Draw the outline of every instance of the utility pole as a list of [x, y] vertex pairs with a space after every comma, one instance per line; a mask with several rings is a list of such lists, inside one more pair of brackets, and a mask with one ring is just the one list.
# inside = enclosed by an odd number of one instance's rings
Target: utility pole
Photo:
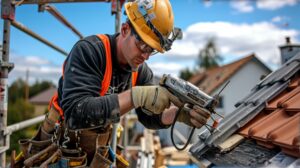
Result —
[[25, 89], [25, 101], [28, 102], [29, 100], [29, 69], [27, 69], [26, 72]]
[[120, 0], [115, 0], [117, 1], [116, 4], [116, 8], [117, 10], [115, 16], [115, 30], [116, 34], [118, 32], [120, 32], [121, 24], [121, 4]]

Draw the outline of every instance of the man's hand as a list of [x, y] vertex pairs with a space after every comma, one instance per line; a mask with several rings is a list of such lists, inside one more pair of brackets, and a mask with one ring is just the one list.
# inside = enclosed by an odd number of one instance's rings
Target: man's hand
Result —
[[209, 111], [205, 109], [200, 107], [201, 106], [194, 105], [192, 109], [189, 108], [185, 108], [185, 110], [180, 111], [180, 113], [177, 119], [177, 120], [186, 124], [190, 126], [195, 126], [196, 128], [200, 128], [207, 123], [207, 119], [208, 120], [210, 116], [210, 112]]
[[163, 112], [165, 109], [170, 107], [171, 102], [175, 102], [179, 100], [174, 96], [166, 89], [160, 86], [155, 85], [157, 86], [137, 86], [132, 88], [132, 97], [133, 103], [135, 108], [141, 107], [155, 114], [159, 114]]

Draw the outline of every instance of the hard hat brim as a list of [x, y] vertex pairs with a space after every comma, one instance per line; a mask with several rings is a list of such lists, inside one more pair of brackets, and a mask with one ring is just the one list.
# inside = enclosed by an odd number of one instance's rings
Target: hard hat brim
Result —
[[[133, 26], [135, 30], [144, 42], [151, 47], [161, 53], [163, 53], [165, 52], [163, 48], [161, 46], [157, 41], [160, 41], [154, 39], [147, 33], [145, 32], [153, 33], [149, 27], [145, 24], [141, 25], [139, 25], [133, 20], [136, 19], [137, 19], [135, 15], [129, 12], [130, 7], [131, 8], [132, 8], [136, 7], [130, 4], [133, 4], [130, 2], [125, 4], [125, 11], [127, 15], [128, 18]], [[145, 31], [142, 31], [143, 30]]]

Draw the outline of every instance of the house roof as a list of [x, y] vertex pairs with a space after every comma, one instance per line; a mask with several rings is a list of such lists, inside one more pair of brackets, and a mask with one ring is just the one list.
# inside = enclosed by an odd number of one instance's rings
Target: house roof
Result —
[[255, 54], [252, 54], [248, 56], [236, 61], [229, 64], [223, 66], [210, 69], [209, 69], [204, 72], [199, 73], [193, 76], [189, 79], [189, 82], [192, 83], [208, 94], [210, 94], [219, 87], [237, 72], [238, 72], [238, 70], [249, 62], [251, 61], [255, 61], [262, 65], [263, 66], [270, 72], [271, 72], [271, 70], [259, 60], [256, 58]]
[[299, 86], [300, 76], [300, 51], [295, 56], [285, 63], [282, 67], [268, 75], [264, 80], [257, 84], [245, 98], [236, 104], [236, 109], [228, 116], [223, 119], [217, 128], [211, 133], [207, 130], [199, 135], [199, 141], [190, 148], [190, 151], [195, 158], [198, 158], [212, 147], [216, 147], [223, 142], [230, 136], [241, 128], [240, 133], [246, 137], [257, 140], [258, 143], [270, 148], [276, 147], [280, 147], [282, 151], [289, 155], [300, 157], [300, 136], [299, 132], [300, 102]]
[[51, 98], [57, 90], [57, 88], [52, 87], [48, 89], [41, 92], [36, 95], [31, 97], [29, 100], [30, 103], [35, 104], [47, 105], [49, 102]]
[[288, 87], [277, 96], [271, 100], [267, 102], [267, 106], [253, 119], [239, 131], [240, 134], [248, 138], [256, 140], [257, 144], [259, 144], [271, 149], [276, 147], [280, 147], [284, 153], [296, 157], [300, 157], [300, 76], [295, 76], [292, 80]]

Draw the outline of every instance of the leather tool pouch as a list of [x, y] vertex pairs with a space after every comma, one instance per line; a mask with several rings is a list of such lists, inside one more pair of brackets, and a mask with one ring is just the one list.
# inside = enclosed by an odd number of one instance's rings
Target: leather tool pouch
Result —
[[108, 168], [112, 165], [113, 159], [113, 157], [109, 151], [109, 146], [100, 146], [102, 147], [98, 147], [96, 151], [93, 159], [90, 165], [91, 168]]
[[76, 168], [82, 168], [87, 167], [87, 155], [86, 153], [76, 149], [68, 149], [60, 148], [61, 155], [57, 161], [57, 162], [48, 165], [48, 168], [71, 168], [69, 167]]
[[[68, 136], [70, 137], [70, 148], [74, 148], [79, 147], [83, 150], [81, 151], [85, 151], [87, 154], [88, 165], [91, 163], [95, 153], [97, 146], [105, 146], [109, 143], [110, 135], [110, 129], [101, 129], [103, 130], [97, 129], [84, 129], [80, 130], [69, 130]], [[77, 143], [77, 147], [76, 145]]]
[[[59, 140], [60, 136], [61, 130], [60, 128], [57, 128], [56, 133], [54, 138], [55, 127], [55, 123], [58, 119], [59, 118], [59, 114], [55, 109], [51, 108], [49, 112], [46, 116], [43, 122], [39, 128], [35, 136], [31, 139], [20, 139], [19, 142], [23, 156], [22, 160], [26, 160], [22, 163], [27, 167], [36, 166], [38, 166], [43, 162], [49, 158], [56, 150], [59, 147], [55, 144], [54, 146], [53, 140], [55, 139]], [[50, 116], [51, 118], [48, 117]]]

